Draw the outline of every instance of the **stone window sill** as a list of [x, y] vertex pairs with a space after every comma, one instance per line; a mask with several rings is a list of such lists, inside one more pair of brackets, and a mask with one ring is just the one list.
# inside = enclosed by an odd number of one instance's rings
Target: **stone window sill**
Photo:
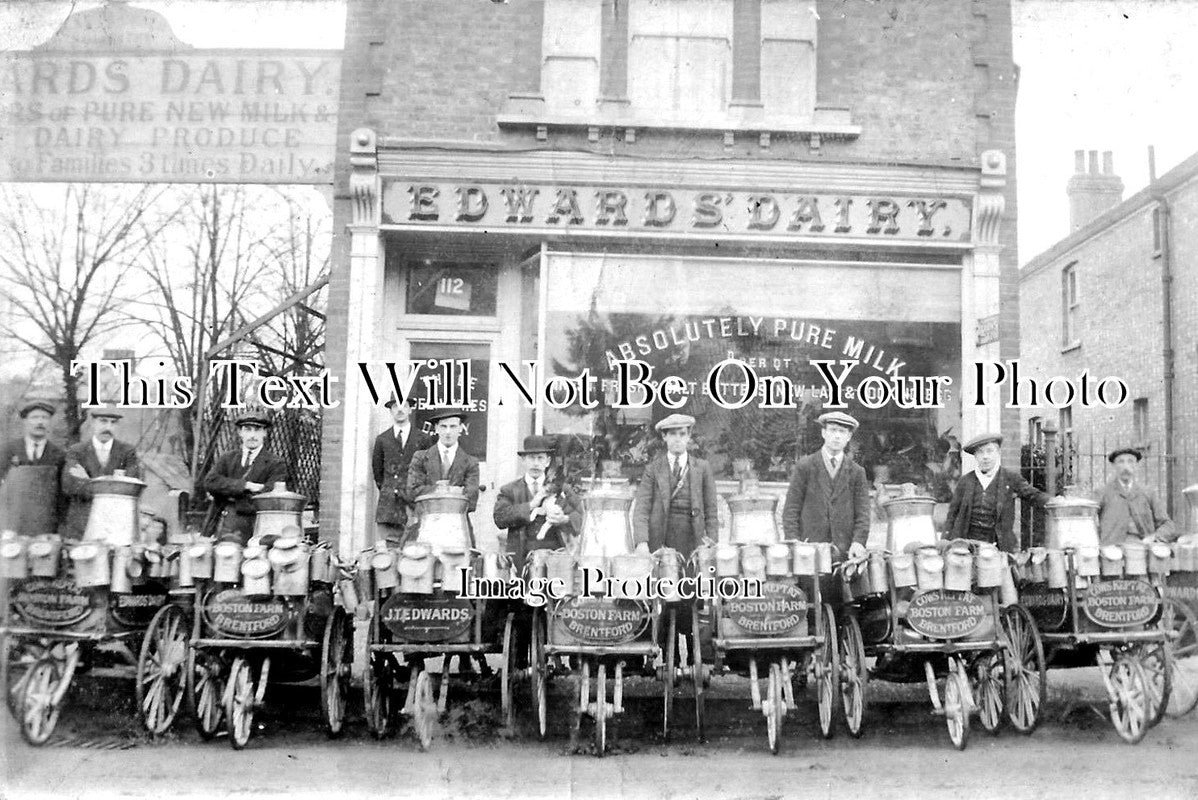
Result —
[[1061, 347], [1061, 355], [1075, 351], [1080, 350], [1082, 345], [1079, 339], [1074, 341]]

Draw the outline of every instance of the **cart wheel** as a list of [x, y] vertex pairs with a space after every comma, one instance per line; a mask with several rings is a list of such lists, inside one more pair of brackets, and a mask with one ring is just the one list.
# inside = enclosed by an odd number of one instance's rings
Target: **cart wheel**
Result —
[[1148, 727], [1154, 727], [1164, 718], [1172, 689], [1172, 676], [1174, 671], [1172, 653], [1172, 649], [1168, 642], [1152, 642], [1135, 648], [1136, 654], [1140, 661], [1146, 675], [1149, 701], [1148, 712]]
[[20, 719], [20, 727], [23, 738], [31, 745], [37, 746], [45, 743], [53, 733], [60, 714], [63, 700], [61, 696], [62, 670], [57, 661], [51, 657], [43, 657], [28, 672], [23, 686], [19, 703]]
[[1047, 669], [1043, 646], [1039, 633], [1029, 612], [1022, 605], [1012, 605], [1002, 610], [1000, 620], [1008, 647], [1004, 663], [1004, 681], [1006, 688], [1005, 706], [1008, 719], [1016, 730], [1028, 735], [1036, 729], [1046, 699], [1047, 687]]
[[203, 739], [210, 740], [215, 736], [224, 720], [225, 707], [223, 699], [226, 678], [224, 661], [217, 654], [194, 647], [188, 649], [187, 690], [189, 705], [197, 730]]
[[1126, 653], [1118, 653], [1111, 664], [1107, 685], [1110, 703], [1111, 721], [1119, 734], [1127, 743], [1136, 744], [1143, 738], [1147, 730], [1150, 711], [1149, 682], [1139, 659]]
[[152, 735], [164, 734], [173, 724], [185, 693], [186, 670], [188, 643], [188, 624], [185, 613], [179, 606], [168, 604], [159, 609], [151, 621], [144, 635], [138, 658], [135, 689], [137, 706], [144, 727]]
[[602, 758], [606, 752], [608, 705], [606, 698], [606, 665], [600, 662], [597, 667], [596, 673], [594, 714], [595, 730], [595, 755]]
[[431, 678], [428, 671], [424, 669], [420, 669], [416, 679], [413, 714], [413, 726], [419, 740], [422, 750], [426, 750], [431, 746], [438, 715], [437, 705], [434, 696]]
[[515, 723], [514, 706], [513, 700], [515, 681], [515, 671], [514, 667], [515, 647], [514, 614], [509, 613], [506, 618], [502, 642], [502, 652], [500, 668], [500, 680], [501, 710], [506, 728], [513, 728]]
[[698, 741], [706, 742], [704, 719], [705, 715], [705, 705], [706, 679], [702, 656], [702, 649], [700, 637], [701, 627], [697, 605], [692, 611], [692, 637], [693, 645], [691, 649], [692, 673], [692, 678], [694, 686], [696, 728]]
[[770, 666], [767, 688], [767, 695], [762, 707], [766, 718], [769, 747], [772, 754], [776, 755], [780, 752], [782, 733], [782, 726], [786, 707], [782, 682], [782, 669], [780, 663], [774, 662]]
[[363, 695], [365, 717], [367, 728], [375, 738], [381, 739], [389, 733], [392, 717], [392, 707], [394, 678], [389, 654], [381, 652], [372, 652], [364, 676]]
[[533, 696], [536, 707], [538, 726], [538, 738], [543, 740], [547, 734], [547, 696], [548, 658], [545, 652], [545, 631], [542, 617], [540, 613], [534, 613], [531, 626], [530, 660]]
[[322, 641], [320, 682], [322, 706], [327, 732], [330, 737], [337, 737], [342, 733], [351, 680], [350, 665], [352, 658], [352, 634], [350, 630], [350, 621], [343, 608], [336, 607], [326, 622]]
[[840, 690], [839, 661], [839, 648], [837, 640], [837, 628], [835, 615], [830, 605], [823, 604], [823, 616], [820, 623], [820, 632], [824, 640], [814, 654], [814, 659], [818, 712], [819, 729], [823, 738], [828, 739], [834, 737], [836, 709], [841, 703], [838, 694]]
[[867, 702], [868, 673], [865, 662], [865, 654], [862, 634], [856, 616], [847, 612], [841, 622], [839, 639], [841, 657], [840, 670], [840, 683], [845, 722], [850, 735], [855, 738], [859, 738], [863, 732], [864, 713]]
[[972, 705], [972, 695], [968, 676], [963, 666], [955, 666], [945, 678], [944, 712], [950, 740], [958, 750], [964, 750], [968, 742], [970, 727], [970, 713]]
[[243, 749], [251, 738], [255, 705], [255, 685], [252, 668], [247, 658], [243, 656], [237, 656], [231, 665], [225, 711], [231, 746], [237, 750]]
[[1163, 625], [1173, 632], [1175, 638], [1171, 640], [1172, 658], [1171, 691], [1165, 713], [1172, 717], [1178, 717], [1188, 713], [1198, 706], [1198, 618], [1188, 605], [1166, 597], [1164, 610]]
[[49, 649], [42, 644], [26, 641], [8, 635], [0, 637], [0, 663], [7, 665], [6, 701], [10, 712], [15, 720], [20, 722], [21, 699], [25, 684], [33, 667], [44, 657], [48, 656]]
[[976, 699], [978, 704], [979, 720], [984, 730], [993, 735], [997, 735], [1004, 719], [1004, 694], [1008, 693], [1004, 655], [1000, 652], [983, 654], [974, 663], [976, 683]]
[[671, 606], [668, 610], [668, 625], [666, 633], [663, 674], [663, 709], [662, 736], [664, 741], [669, 741], [670, 735], [670, 728], [673, 712], [677, 651], [677, 610]]

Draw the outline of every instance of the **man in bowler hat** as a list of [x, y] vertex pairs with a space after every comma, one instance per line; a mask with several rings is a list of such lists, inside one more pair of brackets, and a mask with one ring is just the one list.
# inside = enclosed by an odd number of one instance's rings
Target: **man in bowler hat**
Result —
[[121, 469], [128, 477], [141, 478], [140, 461], [133, 446], [116, 438], [116, 429], [123, 415], [109, 408], [100, 408], [90, 412], [92, 435], [90, 440], [79, 442], [68, 449], [62, 477], [62, 492], [69, 501], [65, 524], [65, 538], [82, 540], [90, 514], [93, 494], [90, 482], [92, 478], [111, 475]]
[[1020, 544], [1013, 530], [1016, 497], [1040, 507], [1045, 506], [1051, 497], [1030, 485], [1019, 473], [1000, 466], [1002, 438], [1000, 434], [986, 433], [973, 438], [963, 446], [963, 450], [976, 458], [976, 468], [958, 481], [951, 500], [946, 521], [947, 536], [956, 539], [972, 539], [996, 544], [1005, 552], [1016, 552]]
[[824, 443], [819, 451], [800, 458], [792, 472], [783, 511], [783, 532], [786, 539], [829, 543], [836, 548], [835, 558], [854, 557], [865, 555], [870, 523], [869, 500], [869, 483], [864, 469], [847, 454], [846, 448], [859, 425], [855, 418], [845, 412], [831, 411], [817, 417]]
[[376, 539], [400, 544], [409, 517], [413, 514], [407, 494], [407, 480], [410, 463], [414, 455], [421, 449], [424, 438], [412, 423], [410, 398], [399, 401], [393, 394], [385, 406], [392, 414], [393, 424], [375, 437], [372, 452], [372, 472], [378, 495], [376, 510]]
[[557, 549], [569, 546], [581, 530], [581, 513], [573, 495], [550, 476], [549, 471], [555, 447], [552, 437], [534, 435], [525, 437], [522, 448], [518, 451], [524, 471], [522, 476], [500, 488], [493, 511], [493, 520], [496, 526], [507, 531], [507, 549], [518, 569], [525, 561], [530, 551], [537, 549]]
[[1178, 537], [1165, 506], [1154, 492], [1141, 485], [1136, 479], [1137, 468], [1143, 456], [1137, 448], [1126, 447], [1111, 451], [1107, 460], [1115, 466], [1116, 474], [1102, 490], [1098, 498], [1099, 506], [1100, 539], [1102, 545], [1121, 544], [1130, 539], [1152, 542], [1157, 541], [1169, 542]]
[[252, 535], [256, 513], [252, 500], [253, 495], [273, 488], [274, 483], [286, 481], [288, 472], [287, 465], [282, 459], [266, 451], [265, 439], [272, 420], [262, 411], [247, 410], [237, 420], [237, 430], [241, 446], [217, 459], [196, 488], [207, 492], [214, 498], [204, 530], [211, 535], [245, 544]]

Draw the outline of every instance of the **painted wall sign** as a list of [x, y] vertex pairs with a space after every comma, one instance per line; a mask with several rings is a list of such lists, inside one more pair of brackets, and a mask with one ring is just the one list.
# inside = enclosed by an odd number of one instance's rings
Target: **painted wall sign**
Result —
[[237, 589], [230, 588], [207, 593], [203, 600], [203, 613], [206, 621], [216, 632], [235, 638], [261, 639], [275, 636], [286, 628], [292, 616], [291, 608], [287, 602], [278, 598], [250, 598]]
[[13, 594], [13, 605], [18, 614], [29, 623], [57, 627], [67, 627], [83, 621], [92, 610], [91, 595], [87, 590], [78, 587], [68, 578], [36, 579], [25, 581], [16, 588]]
[[1158, 592], [1148, 581], [1131, 579], [1092, 581], [1085, 594], [1084, 607], [1087, 617], [1096, 624], [1106, 627], [1125, 627], [1141, 625], [1148, 622], [1156, 615], [1160, 602]]
[[441, 595], [407, 595], [395, 593], [384, 603], [381, 612], [381, 621], [396, 638], [410, 642], [444, 642], [460, 638], [468, 632], [473, 621], [475, 612], [472, 601], [457, 596]]
[[[198, 50], [176, 39], [162, 16], [139, 8], [116, 12], [105, 8], [76, 13], [50, 41], [33, 50], [9, 52], [0, 58], [0, 181], [26, 181], [332, 184], [341, 53], [333, 50]], [[87, 17], [109, 27], [116, 41], [80, 41]]]
[[386, 180], [383, 185], [382, 222], [389, 225], [446, 225], [491, 230], [624, 232], [691, 233], [712, 232], [729, 235], [782, 235], [827, 238], [867, 238], [929, 242], [969, 242], [971, 233], [971, 209], [968, 200], [952, 197], [917, 197], [815, 194], [799, 191], [740, 191], [587, 185], [530, 185], [515, 183], [456, 184]]
[[1052, 589], [1042, 584], [1027, 584], [1020, 588], [1019, 602], [1028, 609], [1039, 628], [1050, 631], [1062, 629], [1067, 619], [1068, 607], [1065, 589]]
[[971, 592], [951, 592], [944, 590], [934, 590], [918, 594], [911, 600], [906, 619], [911, 628], [921, 635], [936, 639], [957, 639], [966, 637], [976, 632], [985, 621], [990, 610], [986, 602]]
[[757, 636], [784, 636], [805, 635], [807, 628], [808, 601], [804, 592], [792, 584], [774, 581], [768, 581], [762, 584], [762, 597], [729, 600], [723, 605], [726, 615], [736, 627], [745, 633]]
[[620, 645], [636, 640], [648, 627], [650, 617], [648, 607], [642, 602], [631, 600], [584, 597], [565, 598], [555, 607], [554, 620], [564, 631], [568, 639], [585, 644], [602, 645]]
[[168, 596], [167, 587], [155, 580], [132, 588], [134, 592], [127, 594], [111, 594], [109, 600], [109, 613], [118, 623], [131, 628], [146, 628], [159, 609], [167, 602]]

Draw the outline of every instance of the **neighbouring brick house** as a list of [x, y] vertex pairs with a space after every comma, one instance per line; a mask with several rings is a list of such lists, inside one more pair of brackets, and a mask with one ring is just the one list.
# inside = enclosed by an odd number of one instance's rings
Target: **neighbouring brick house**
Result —
[[1076, 173], [1069, 184], [1073, 232], [1026, 264], [1020, 272], [1021, 375], [1043, 381], [1054, 374], [1075, 379], [1085, 370], [1095, 380], [1115, 375], [1128, 385], [1127, 402], [1118, 408], [1072, 406], [1023, 410], [1023, 418], [1034, 436], [1048, 419], [1057, 424], [1071, 453], [1072, 478], [1080, 484], [1099, 484], [1108, 478], [1105, 452], [1117, 445], [1135, 445], [1144, 448], [1146, 479], [1170, 498], [1174, 515], [1185, 517], [1182, 489], [1198, 480], [1198, 232], [1198, 154], [1192, 156], [1125, 201], [1121, 199], [1122, 187], [1107, 153], [1101, 168], [1096, 153], [1090, 152], [1088, 170], [1084, 152], [1076, 152]]
[[474, 523], [485, 540], [496, 487], [516, 474], [515, 450], [528, 432], [555, 434], [577, 455], [618, 461], [631, 476], [644, 464], [661, 404], [638, 410], [551, 408], [542, 400], [530, 408], [498, 365], [537, 360], [545, 377], [577, 375], [586, 366], [606, 378], [610, 360], [636, 357], [695, 386], [729, 353], [806, 388], [795, 409], [726, 411], [698, 392], [685, 408], [699, 418], [695, 438], [723, 481], [733, 477], [733, 462], [750, 463], [766, 484], [781, 487], [797, 454], [818, 446], [819, 379], [809, 359], [854, 357], [862, 362], [855, 377], [950, 375], [954, 391], [943, 409], [865, 409], [856, 397], [848, 405], [864, 422], [855, 444], [871, 478], [882, 482], [935, 477], [948, 443], [1000, 426], [1012, 443], [1018, 439], [1019, 413], [961, 403], [961, 390], [973, 393], [968, 363], [1018, 356], [1014, 109], [1017, 80], [1008, 0], [945, 3], [788, 0], [453, 0], [349, 0], [341, 97], [335, 210], [338, 241], [329, 303], [328, 366], [346, 379], [343, 403], [325, 418], [321, 514], [324, 529], [338, 531], [342, 550], [371, 543], [374, 499], [369, 462], [371, 438], [388, 423], [359, 376], [357, 363], [452, 357], [470, 362], [476, 384], [465, 448], [481, 457], [484, 491]]

